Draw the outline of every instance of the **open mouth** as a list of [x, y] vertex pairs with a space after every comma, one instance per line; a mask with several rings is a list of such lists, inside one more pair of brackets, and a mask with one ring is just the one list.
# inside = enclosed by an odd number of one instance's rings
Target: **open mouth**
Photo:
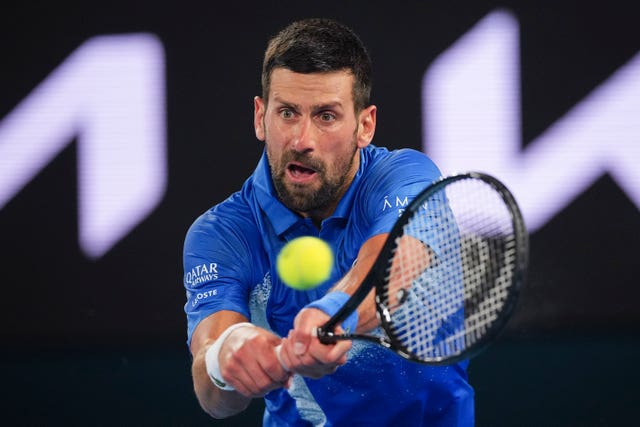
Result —
[[298, 182], [302, 182], [307, 181], [313, 178], [317, 173], [317, 171], [311, 168], [309, 168], [299, 163], [292, 163], [287, 164], [287, 171], [290, 178], [294, 181]]

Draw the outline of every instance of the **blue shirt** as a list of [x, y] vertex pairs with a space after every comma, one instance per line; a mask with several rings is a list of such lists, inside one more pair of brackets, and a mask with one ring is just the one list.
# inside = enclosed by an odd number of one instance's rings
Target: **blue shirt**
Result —
[[[188, 343], [197, 324], [212, 313], [222, 310], [231, 310], [243, 314], [255, 324], [282, 336], [287, 335], [299, 310], [312, 301], [321, 298], [331, 286], [351, 268], [363, 243], [372, 236], [388, 232], [410, 201], [429, 184], [440, 176], [440, 171], [428, 157], [418, 151], [406, 149], [392, 151], [371, 145], [361, 150], [359, 171], [332, 216], [324, 220], [319, 230], [307, 219], [290, 210], [280, 202], [273, 187], [266, 153], [262, 156], [254, 172], [246, 181], [240, 190], [196, 219], [186, 234], [184, 249], [184, 282], [187, 300], [185, 307], [188, 323]], [[333, 374], [316, 380], [295, 376], [291, 388], [271, 391], [265, 398], [264, 426], [306, 426], [311, 425], [342, 426], [400, 425], [405, 426], [473, 425], [474, 415], [473, 390], [467, 381], [466, 362], [442, 367], [433, 367], [406, 360], [388, 350], [367, 342], [354, 341], [347, 363]], [[330, 279], [320, 286], [308, 291], [296, 291], [282, 284], [275, 272], [276, 257], [285, 243], [302, 235], [320, 236], [331, 245], [337, 258]]]

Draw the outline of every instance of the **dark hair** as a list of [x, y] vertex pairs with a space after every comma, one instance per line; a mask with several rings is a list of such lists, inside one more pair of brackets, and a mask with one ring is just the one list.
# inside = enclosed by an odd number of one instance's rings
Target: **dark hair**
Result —
[[358, 36], [349, 27], [330, 19], [312, 18], [294, 22], [283, 29], [269, 41], [264, 57], [262, 72], [262, 84], [263, 98], [267, 103], [272, 71], [276, 68], [285, 68], [297, 73], [312, 73], [345, 70], [353, 74], [354, 78], [353, 96], [355, 111], [359, 112], [369, 104], [371, 88], [371, 62], [368, 52]]

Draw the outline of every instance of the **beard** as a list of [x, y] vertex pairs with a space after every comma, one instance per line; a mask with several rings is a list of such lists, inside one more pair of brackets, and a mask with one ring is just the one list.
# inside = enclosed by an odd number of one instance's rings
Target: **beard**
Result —
[[[336, 159], [331, 166], [319, 159], [314, 158], [307, 154], [294, 151], [285, 151], [277, 161], [268, 154], [273, 184], [279, 199], [285, 206], [297, 212], [305, 212], [322, 211], [329, 206], [336, 204], [337, 200], [342, 196], [347, 180], [351, 178], [350, 172], [354, 163], [357, 146], [355, 138], [351, 142], [351, 149], [347, 154]], [[298, 162], [308, 168], [314, 170], [319, 178], [315, 185], [291, 183], [286, 181], [287, 165], [291, 161]]]

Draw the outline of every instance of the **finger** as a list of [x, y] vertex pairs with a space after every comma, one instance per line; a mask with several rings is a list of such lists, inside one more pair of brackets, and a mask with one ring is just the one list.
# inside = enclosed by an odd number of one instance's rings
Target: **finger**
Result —
[[309, 336], [309, 344], [306, 346], [305, 351], [301, 351], [300, 345], [296, 346], [294, 343], [294, 355], [305, 364], [309, 364], [314, 362], [323, 364], [334, 363], [344, 364], [346, 361], [346, 354], [352, 346], [351, 340], [339, 340], [330, 344], [322, 344], [318, 338], [318, 330], [316, 326], [308, 328], [309, 334], [296, 333], [295, 331], [290, 331], [290, 336], [289, 340], [299, 340], [302, 335], [304, 337]]
[[261, 374], [263, 374], [266, 389], [271, 390], [285, 386], [289, 383], [291, 375], [287, 362], [283, 354], [281, 341], [279, 341], [277, 346], [271, 346], [266, 347], [260, 351], [258, 359], [259, 368], [261, 369]]
[[288, 338], [282, 339], [282, 344], [279, 349], [280, 354], [280, 358], [284, 365], [291, 371], [304, 376], [313, 377], [317, 377], [318, 367], [321, 363], [320, 361], [316, 360], [307, 353], [298, 355], [293, 350], [294, 343]]
[[239, 393], [247, 397], [256, 397], [259, 388], [254, 380], [254, 376], [249, 373], [249, 371], [243, 368], [241, 363], [229, 363], [223, 376], [228, 384], [229, 384]]
[[302, 310], [294, 320], [294, 329], [289, 332], [289, 338], [293, 343], [293, 354], [300, 356], [306, 353], [311, 342], [317, 339], [317, 327], [324, 322], [327, 315], [316, 309], [310, 309], [308, 310]]
[[283, 370], [288, 373], [292, 371], [291, 370], [286, 362], [284, 361], [282, 353], [282, 344], [280, 344], [275, 347], [275, 353], [278, 360]]
[[235, 377], [239, 383], [238, 387], [236, 387], [236, 390], [248, 397], [262, 397], [270, 391], [283, 387], [289, 382], [289, 375], [282, 376], [277, 379], [275, 379], [270, 375], [268, 370], [263, 369], [260, 365], [256, 365], [253, 369], [245, 369], [235, 375]]
[[252, 346], [246, 346], [238, 349], [230, 358], [226, 373], [235, 380], [232, 383], [236, 389], [242, 394], [252, 397], [260, 397], [272, 390], [285, 386], [289, 382], [290, 374], [284, 370], [274, 350], [274, 343], [280, 344], [280, 340], [269, 340], [257, 339]]
[[303, 376], [317, 379], [317, 378], [334, 373], [338, 367], [346, 363], [346, 356], [331, 356], [327, 357], [325, 354], [316, 355], [312, 352], [308, 352], [303, 355], [299, 356], [294, 355], [292, 359], [291, 369], [295, 372]]
[[346, 364], [348, 352], [351, 348], [353, 344], [349, 341], [341, 341], [331, 344], [323, 344], [318, 341], [309, 347], [309, 355], [323, 364], [340, 366]]
[[318, 362], [307, 354], [306, 352], [302, 354], [298, 354], [293, 350], [294, 344], [292, 340], [288, 338], [284, 338], [279, 348], [279, 356], [284, 368], [288, 369], [292, 373], [294, 372], [302, 375], [306, 374], [309, 366], [317, 364]]

